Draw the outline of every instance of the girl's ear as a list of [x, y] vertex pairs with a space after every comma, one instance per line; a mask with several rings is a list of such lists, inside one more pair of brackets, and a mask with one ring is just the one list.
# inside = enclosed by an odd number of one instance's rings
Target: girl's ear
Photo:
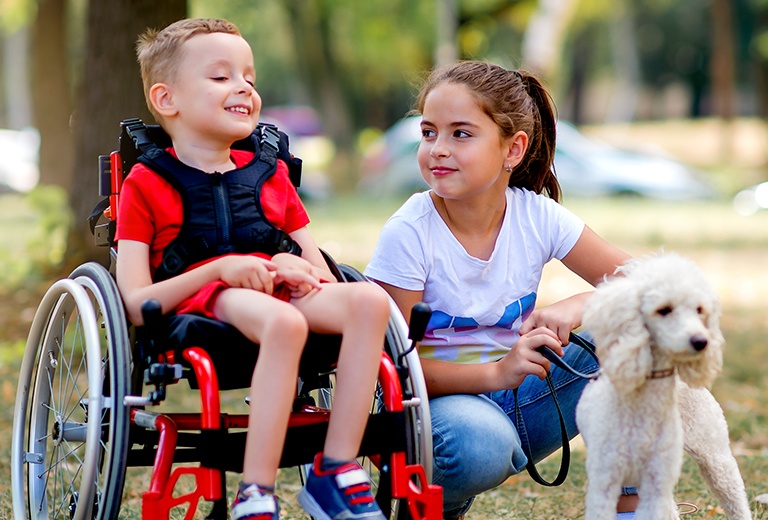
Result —
[[508, 148], [507, 154], [505, 158], [505, 167], [513, 167], [520, 163], [523, 159], [527, 150], [529, 143], [529, 139], [528, 134], [522, 131], [518, 131], [512, 136], [506, 139], [506, 144]]
[[177, 112], [173, 99], [173, 93], [172, 89], [169, 85], [162, 83], [156, 83], [149, 88], [149, 99], [156, 113], [164, 117], [174, 116]]

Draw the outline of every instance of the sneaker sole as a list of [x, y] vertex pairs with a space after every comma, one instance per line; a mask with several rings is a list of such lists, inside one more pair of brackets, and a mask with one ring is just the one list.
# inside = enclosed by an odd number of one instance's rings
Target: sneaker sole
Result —
[[[302, 488], [297, 495], [297, 500], [302, 508], [316, 520], [335, 520], [324, 511], [322, 509], [313, 497], [307, 492], [305, 488]], [[356, 515], [338, 517], [343, 518], [364, 520], [367, 518], [371, 519], [380, 518], [377, 514], [369, 514], [362, 516]], [[346, 512], [349, 515], [349, 511]]]
[[298, 494], [297, 499], [302, 508], [316, 520], [334, 520], [324, 512], [312, 496], [303, 488], [302, 488]]

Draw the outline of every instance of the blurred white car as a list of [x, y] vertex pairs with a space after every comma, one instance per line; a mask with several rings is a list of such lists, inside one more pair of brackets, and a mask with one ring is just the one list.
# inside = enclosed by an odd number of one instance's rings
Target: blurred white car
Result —
[[555, 157], [556, 173], [564, 194], [574, 196], [606, 196], [627, 195], [672, 200], [693, 200], [713, 197], [715, 193], [712, 187], [705, 182], [701, 174], [685, 164], [660, 154], [649, 154], [618, 148], [585, 136], [572, 125], [560, 120], [557, 125], [557, 141]]
[[735, 211], [744, 216], [748, 216], [756, 213], [762, 209], [768, 209], [768, 181], [744, 189], [738, 192], [733, 199], [733, 203]]
[[[555, 157], [555, 170], [565, 196], [600, 196], [631, 195], [674, 200], [697, 199], [714, 196], [714, 191], [694, 169], [667, 157], [628, 151], [601, 143], [584, 135], [568, 122], [559, 121], [557, 129], [557, 143]], [[428, 188], [421, 177], [416, 159], [416, 151], [421, 137], [420, 126], [421, 116], [408, 116], [395, 123], [368, 150], [364, 157], [360, 189], [381, 194], [394, 194], [419, 191]]]
[[33, 129], [18, 130], [0, 129], [0, 192], [28, 192], [36, 186], [39, 180], [39, 150], [40, 140], [38, 132]]

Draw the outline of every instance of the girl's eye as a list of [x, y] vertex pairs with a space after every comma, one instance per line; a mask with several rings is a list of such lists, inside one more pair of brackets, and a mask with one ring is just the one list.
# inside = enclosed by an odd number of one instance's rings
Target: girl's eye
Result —
[[455, 130], [453, 134], [454, 137], [461, 138], [465, 138], [470, 137], [470, 134], [467, 132], [463, 130]]
[[226, 77], [218, 76], [211, 78], [215, 81], [225, 81], [229, 78]]
[[433, 130], [429, 129], [422, 129], [421, 133], [422, 137], [427, 138], [432, 137], [436, 134], [435, 133]]

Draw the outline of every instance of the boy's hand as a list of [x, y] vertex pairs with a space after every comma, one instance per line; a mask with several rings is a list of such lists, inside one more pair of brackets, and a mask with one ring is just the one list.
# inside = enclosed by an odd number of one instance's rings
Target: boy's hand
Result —
[[220, 273], [220, 279], [232, 287], [251, 289], [271, 295], [273, 292], [278, 266], [273, 262], [257, 257], [249, 255], [229, 255], [218, 260]]
[[310, 263], [302, 258], [292, 254], [283, 253], [274, 256], [272, 261], [277, 267], [275, 279], [276, 284], [281, 283], [289, 287], [293, 298], [301, 298], [310, 292], [314, 289], [320, 289], [321, 285], [318, 270]]

